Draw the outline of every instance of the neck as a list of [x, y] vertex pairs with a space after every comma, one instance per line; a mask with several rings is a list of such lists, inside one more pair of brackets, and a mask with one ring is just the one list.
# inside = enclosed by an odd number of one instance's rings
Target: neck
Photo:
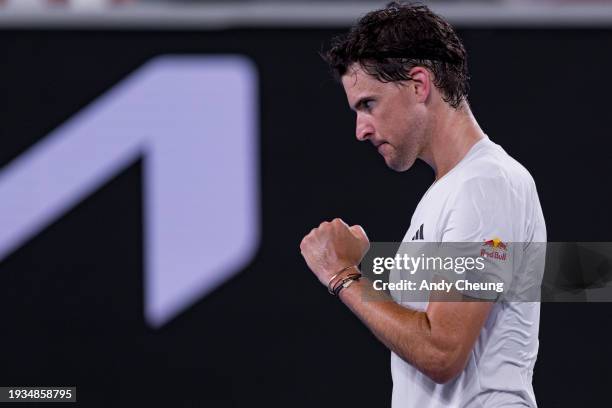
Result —
[[430, 165], [434, 169], [436, 181], [446, 174], [462, 160], [474, 144], [486, 136], [475, 119], [467, 102], [464, 100], [458, 109], [449, 108], [447, 104], [441, 104], [437, 112], [433, 114], [429, 131], [429, 140], [427, 145], [420, 156], [420, 158]]

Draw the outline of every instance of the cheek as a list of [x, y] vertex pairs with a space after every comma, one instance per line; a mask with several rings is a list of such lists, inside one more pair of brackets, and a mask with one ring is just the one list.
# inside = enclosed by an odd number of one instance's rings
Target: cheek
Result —
[[415, 112], [414, 114], [405, 117], [403, 122], [402, 127], [406, 135], [408, 135], [412, 139], [419, 139], [423, 132], [424, 126], [424, 121], [422, 116]]
[[408, 106], [402, 105], [402, 101], [397, 101], [396, 109], [385, 109], [383, 114], [378, 117], [376, 121], [376, 130], [382, 138], [394, 145], [409, 145], [414, 144], [415, 140], [419, 138], [423, 131], [423, 112], [419, 112], [414, 106]]
[[402, 117], [398, 118], [394, 118], [391, 122], [391, 120], [384, 122], [387, 133], [392, 140], [392, 144], [401, 145], [410, 144], [411, 139], [413, 138], [415, 127], [415, 123], [406, 117]]

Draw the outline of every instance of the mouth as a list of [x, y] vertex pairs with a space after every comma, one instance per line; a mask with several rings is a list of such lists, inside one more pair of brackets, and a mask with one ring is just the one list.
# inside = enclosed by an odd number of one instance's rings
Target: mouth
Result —
[[375, 144], [375, 146], [378, 152], [382, 154], [381, 149], [387, 144], [389, 144], [385, 142], [381, 142], [377, 144]]

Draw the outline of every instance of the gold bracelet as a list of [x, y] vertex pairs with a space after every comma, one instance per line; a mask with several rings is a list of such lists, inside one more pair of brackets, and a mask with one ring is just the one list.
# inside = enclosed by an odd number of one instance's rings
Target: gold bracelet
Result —
[[332, 282], [345, 271], [353, 267], [356, 267], [356, 265], [350, 265], [345, 267], [338, 272], [332, 276], [328, 283], [327, 288], [328, 286], [328, 292], [333, 295]]
[[362, 273], [352, 273], [347, 276], [338, 284], [333, 288], [333, 294], [334, 296], [338, 296], [341, 291], [345, 288], [349, 287], [353, 282], [354, 281], [358, 280], [362, 277]]
[[348, 288], [353, 282], [358, 281], [361, 276], [360, 276], [353, 279], [351, 279], [343, 284], [341, 289], [337, 292], [336, 296], [339, 296], [340, 292], [344, 289]]

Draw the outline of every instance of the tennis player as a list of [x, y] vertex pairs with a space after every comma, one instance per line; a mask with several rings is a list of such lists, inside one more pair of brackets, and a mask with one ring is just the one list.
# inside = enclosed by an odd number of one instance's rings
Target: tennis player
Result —
[[[450, 25], [423, 5], [406, 5], [394, 2], [365, 16], [345, 35], [335, 39], [325, 57], [343, 85], [350, 106], [356, 113], [356, 136], [359, 141], [370, 141], [392, 170], [406, 171], [420, 158], [434, 169], [435, 180], [416, 208], [403, 241], [481, 243], [486, 251], [508, 252], [508, 242], [525, 243], [514, 247], [514, 253], [487, 262], [508, 262], [514, 273], [528, 276], [542, 266], [531, 251], [529, 243], [546, 241], [545, 223], [534, 181], [528, 171], [483, 132], [472, 113], [468, 101], [468, 74], [465, 48]], [[454, 301], [404, 302], [401, 297], [389, 302], [364, 301], [363, 296], [374, 290], [371, 282], [361, 276], [358, 265], [369, 248], [369, 240], [361, 226], [349, 226], [338, 218], [314, 228], [302, 241], [300, 248], [306, 263], [322, 284], [346, 304], [391, 352], [391, 367], [393, 382], [392, 404], [393, 408], [474, 407], [537, 407], [531, 378], [538, 350], [539, 302]]]

